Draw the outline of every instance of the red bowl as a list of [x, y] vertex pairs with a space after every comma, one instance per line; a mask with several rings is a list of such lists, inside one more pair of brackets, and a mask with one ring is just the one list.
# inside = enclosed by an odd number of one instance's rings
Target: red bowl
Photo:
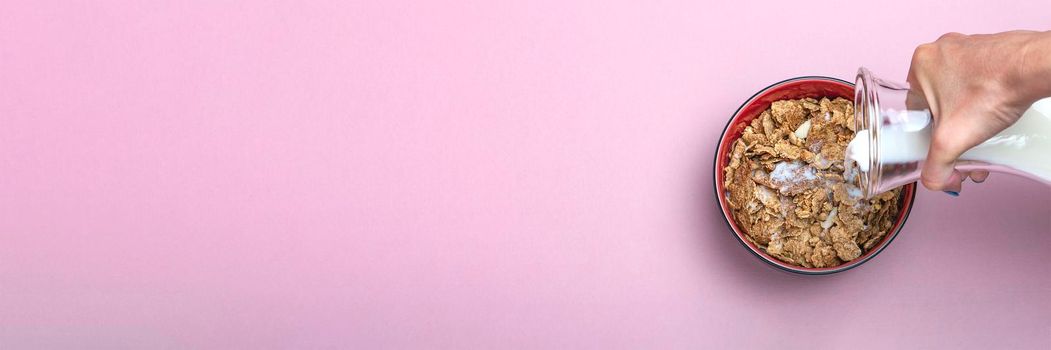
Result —
[[760, 259], [773, 266], [789, 272], [811, 275], [829, 274], [848, 270], [866, 262], [885, 249], [901, 230], [910, 212], [915, 198], [916, 183], [904, 185], [901, 200], [901, 212], [890, 232], [875, 246], [863, 255], [849, 262], [831, 268], [808, 268], [791, 265], [781, 261], [768, 254], [746, 238], [744, 232], [736, 225], [727, 202], [726, 190], [724, 186], [724, 169], [729, 163], [729, 156], [733, 142], [737, 140], [751, 121], [765, 110], [775, 101], [787, 99], [834, 97], [840, 97], [854, 101], [854, 84], [834, 78], [817, 76], [808, 76], [789, 79], [771, 85], [761, 90], [743, 103], [730, 119], [721, 136], [714, 161], [714, 183], [716, 195], [725, 220], [736, 238], [742, 245]]

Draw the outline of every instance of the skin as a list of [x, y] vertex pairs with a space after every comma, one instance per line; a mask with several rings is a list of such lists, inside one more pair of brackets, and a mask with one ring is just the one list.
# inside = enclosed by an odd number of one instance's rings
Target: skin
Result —
[[975, 182], [983, 182], [988, 176], [988, 172], [963, 173], [954, 169], [955, 162], [962, 153], [990, 138], [1016, 122], [1027, 108], [1041, 98], [1051, 96], [1051, 32], [1013, 31], [986, 35], [965, 35], [957, 33], [948, 33], [931, 43], [920, 45], [914, 53], [908, 78], [911, 98], [929, 106], [935, 120], [929, 152], [922, 173], [922, 183], [927, 189], [957, 192], [961, 191], [963, 180], [969, 177]]

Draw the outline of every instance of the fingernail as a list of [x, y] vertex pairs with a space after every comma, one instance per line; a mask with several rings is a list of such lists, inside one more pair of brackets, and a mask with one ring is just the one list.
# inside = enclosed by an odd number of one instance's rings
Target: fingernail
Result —
[[958, 196], [960, 191], [962, 188], [962, 182], [964, 179], [963, 175], [958, 170], [954, 170], [951, 174], [947, 182], [947, 186], [942, 189], [946, 192], [952, 192], [952, 196]]
[[945, 193], [953, 197], [957, 197], [959, 196], [959, 192], [955, 191], [942, 191]]

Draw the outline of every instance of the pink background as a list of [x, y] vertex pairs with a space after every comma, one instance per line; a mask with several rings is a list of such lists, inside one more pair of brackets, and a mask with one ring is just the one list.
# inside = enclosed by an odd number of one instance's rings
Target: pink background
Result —
[[979, 1], [918, 5], [910, 1], [860, 2], [835, 7], [797, 2], [603, 1], [530, 1], [516, 2], [333, 1], [329, 2], [179, 1], [4, 2], [0, 7], [0, 348], [759, 348], [902, 348], [1049, 348], [1051, 338], [1051, 189], [1023, 179], [998, 176], [981, 186], [968, 185], [960, 198], [923, 191], [901, 235], [884, 253], [857, 269], [830, 277], [794, 276], [771, 269], [741, 248], [722, 221], [711, 188], [711, 163], [717, 137], [729, 115], [751, 94], [772, 82], [799, 75], [826, 75], [850, 79], [860, 64], [892, 78], [904, 77], [913, 47], [948, 31], [987, 32], [1048, 26], [1048, 2]]

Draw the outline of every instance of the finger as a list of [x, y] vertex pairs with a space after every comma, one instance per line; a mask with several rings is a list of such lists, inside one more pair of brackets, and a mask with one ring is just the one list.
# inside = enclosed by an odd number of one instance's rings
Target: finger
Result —
[[922, 44], [915, 49], [911, 61], [910, 66], [906, 80], [908, 84], [908, 92], [906, 95], [906, 108], [910, 110], [915, 110], [930, 109], [934, 115], [938, 115], [938, 102], [936, 97], [928, 87], [927, 75], [932, 71], [932, 65], [938, 54], [938, 50], [934, 44]]
[[928, 154], [921, 173], [921, 179], [924, 186], [931, 190], [950, 191], [959, 192], [962, 188], [963, 174], [954, 169], [956, 160], [963, 152], [969, 148], [963, 140], [946, 125], [939, 125], [932, 133], [932, 138]]
[[955, 161], [955, 156], [938, 153], [932, 150], [928, 155], [927, 161], [924, 164], [921, 174], [921, 180], [923, 185], [930, 190], [945, 191], [959, 191], [962, 187], [963, 174], [954, 169]]
[[920, 84], [910, 84], [909, 90], [906, 95], [905, 103], [907, 110], [914, 111], [922, 110], [928, 108], [928, 103]]
[[981, 183], [985, 181], [988, 177], [990, 172], [986, 171], [977, 170], [971, 172], [970, 175], [971, 180], [976, 183]]
[[925, 169], [921, 177], [921, 182], [927, 189], [935, 191], [954, 192], [958, 194], [962, 189], [963, 180], [967, 179], [967, 176], [956, 170], [949, 167], [947, 171], [947, 175], [938, 175], [941, 181], [933, 180], [929, 180], [931, 176], [925, 174], [930, 174], [934, 172], [926, 170], [927, 166], [925, 164]]

